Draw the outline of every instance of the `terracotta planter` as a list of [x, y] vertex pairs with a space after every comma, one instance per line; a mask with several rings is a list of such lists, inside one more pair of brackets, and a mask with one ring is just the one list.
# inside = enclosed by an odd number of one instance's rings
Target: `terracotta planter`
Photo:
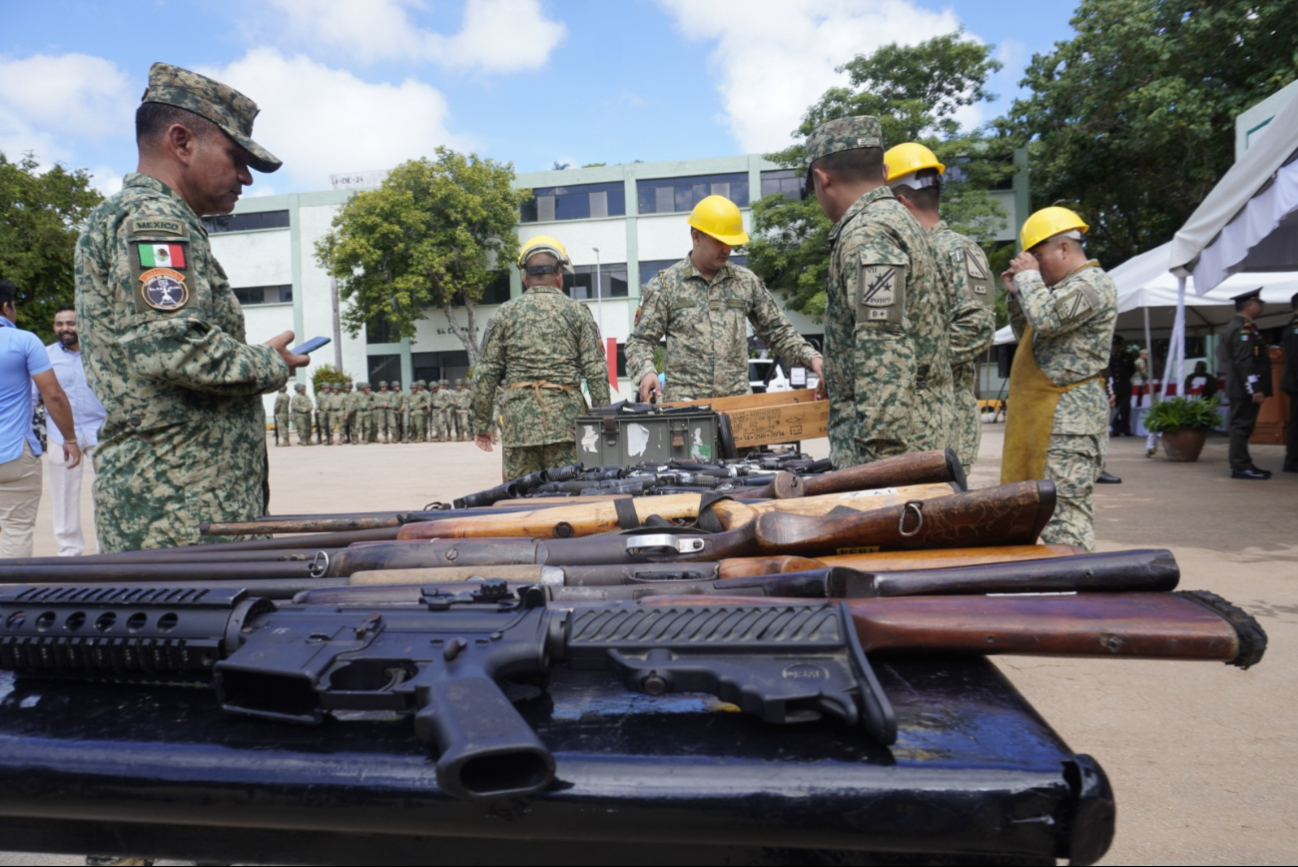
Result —
[[1202, 430], [1183, 429], [1163, 433], [1161, 439], [1168, 460], [1191, 462], [1197, 461], [1204, 446], [1207, 432]]

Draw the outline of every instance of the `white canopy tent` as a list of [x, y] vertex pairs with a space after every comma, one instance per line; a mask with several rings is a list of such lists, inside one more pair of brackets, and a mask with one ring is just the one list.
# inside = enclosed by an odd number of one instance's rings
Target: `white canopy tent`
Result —
[[[1255, 280], [1261, 276], [1298, 268], [1298, 98], [1290, 99], [1258, 136], [1258, 140], [1219, 181], [1171, 242], [1166, 267], [1179, 278], [1177, 309], [1167, 367], [1168, 375], [1183, 358], [1188, 280], [1193, 276], [1195, 293], [1202, 296], [1224, 286], [1232, 275], [1249, 275]], [[1228, 294], [1238, 294], [1250, 288], [1247, 281], [1237, 291]]]

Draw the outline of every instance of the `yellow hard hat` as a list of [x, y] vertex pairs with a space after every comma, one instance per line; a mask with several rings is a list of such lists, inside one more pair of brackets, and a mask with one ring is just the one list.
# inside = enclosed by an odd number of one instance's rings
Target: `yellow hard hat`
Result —
[[945, 167], [930, 149], [916, 141], [896, 145], [885, 152], [884, 161], [888, 169], [887, 183], [891, 184], [898, 179], [924, 169], [934, 168], [939, 173], [944, 172]]
[[561, 266], [570, 268], [571, 263], [565, 248], [558, 240], [551, 236], [545, 235], [538, 235], [523, 242], [517, 261], [518, 268], [523, 269], [528, 258], [535, 254], [543, 252], [550, 253], [558, 259]]
[[1088, 231], [1089, 227], [1075, 212], [1062, 207], [1052, 206], [1036, 211], [1026, 220], [1020, 231], [1021, 250], [1028, 251], [1037, 245], [1059, 234], [1072, 230]]
[[742, 216], [738, 207], [728, 199], [719, 195], [710, 195], [701, 200], [694, 208], [688, 220], [690, 226], [728, 245], [734, 246], [745, 244], [750, 240], [743, 227]]

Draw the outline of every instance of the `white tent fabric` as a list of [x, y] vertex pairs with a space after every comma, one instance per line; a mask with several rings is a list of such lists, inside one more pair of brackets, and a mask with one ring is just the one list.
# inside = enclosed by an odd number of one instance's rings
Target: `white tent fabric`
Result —
[[1212, 290], [1228, 276], [1241, 271], [1267, 271], [1298, 267], [1298, 160], [1298, 99], [1291, 99], [1257, 136], [1257, 141], [1218, 183], [1173, 238], [1167, 266], [1176, 275], [1194, 275], [1199, 294]]
[[[1298, 99], [1290, 99], [1261, 133], [1257, 144], [1251, 147], [1221, 179], [1173, 239], [1167, 267], [1180, 278], [1179, 297], [1185, 299], [1189, 275], [1195, 278], [1197, 293], [1201, 295], [1221, 286], [1229, 275], [1244, 272], [1265, 272], [1298, 266], [1298, 140]], [[1184, 356], [1185, 308], [1183, 301], [1177, 306], [1165, 376], [1180, 368]]]

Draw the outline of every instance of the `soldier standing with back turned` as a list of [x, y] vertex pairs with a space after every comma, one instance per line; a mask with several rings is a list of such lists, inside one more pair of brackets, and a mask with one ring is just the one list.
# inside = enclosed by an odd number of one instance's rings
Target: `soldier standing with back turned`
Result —
[[967, 474], [971, 470], [977, 458], [981, 435], [981, 414], [976, 392], [977, 360], [992, 344], [995, 328], [994, 300], [995, 282], [985, 253], [975, 241], [954, 231], [942, 219], [939, 210], [945, 167], [928, 148], [921, 144], [910, 142], [890, 148], [884, 155], [889, 185], [896, 197], [929, 233], [938, 254], [938, 263], [946, 276], [951, 314], [949, 349], [956, 405], [955, 428], [957, 451]]
[[929, 234], [895, 197], [886, 183], [881, 124], [876, 117], [858, 116], [829, 121], [812, 132], [807, 141], [808, 183], [826, 216], [833, 221], [825, 323], [825, 379], [830, 401], [829, 436], [833, 466], [842, 468], [900, 454], [955, 446], [954, 403], [948, 333], [950, 324], [949, 293]]

